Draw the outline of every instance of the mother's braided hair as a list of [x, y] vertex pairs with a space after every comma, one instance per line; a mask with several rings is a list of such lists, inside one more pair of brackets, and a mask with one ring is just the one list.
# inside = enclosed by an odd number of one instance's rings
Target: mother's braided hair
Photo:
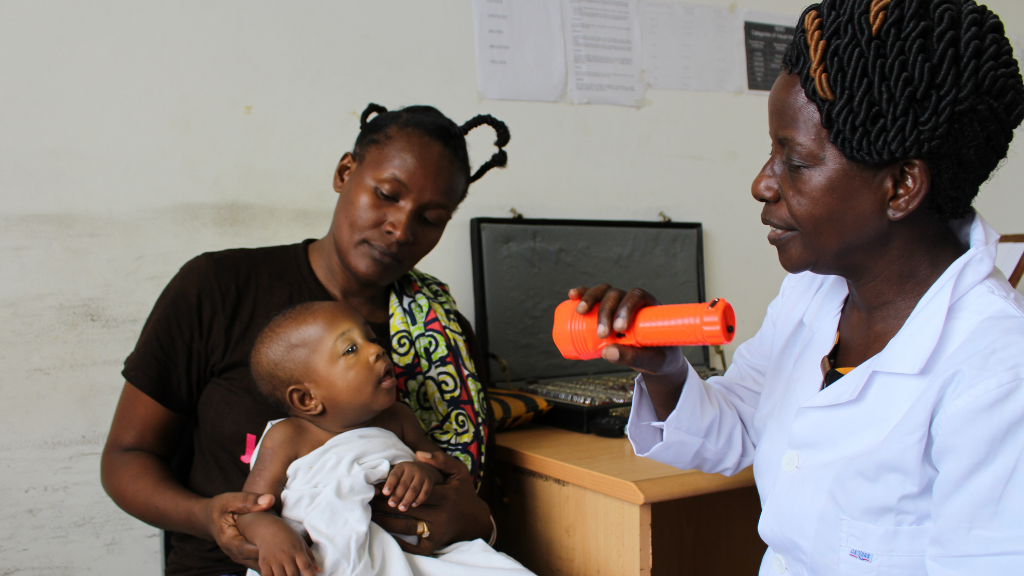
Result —
[[[474, 182], [483, 176], [490, 168], [503, 167], [507, 164], [507, 155], [503, 148], [509, 143], [510, 135], [507, 126], [501, 121], [489, 115], [478, 115], [461, 126], [457, 125], [434, 107], [419, 105], [391, 111], [377, 104], [370, 103], [360, 116], [360, 131], [353, 148], [353, 155], [358, 162], [371, 147], [385, 142], [393, 136], [395, 130], [410, 129], [430, 138], [440, 144], [452, 154], [464, 172], [469, 184]], [[488, 161], [484, 163], [471, 175], [469, 159], [465, 135], [480, 125], [490, 125], [495, 131], [497, 136], [495, 144], [499, 149]]]
[[933, 177], [927, 205], [941, 218], [953, 219], [965, 216], [979, 188], [1006, 155], [1016, 127], [1024, 120], [1024, 82], [998, 16], [971, 0], [825, 0], [807, 7], [797, 24], [796, 34], [783, 59], [784, 70], [798, 75], [807, 96], [816, 105], [833, 144], [850, 160], [877, 168], [907, 159], [924, 159]]

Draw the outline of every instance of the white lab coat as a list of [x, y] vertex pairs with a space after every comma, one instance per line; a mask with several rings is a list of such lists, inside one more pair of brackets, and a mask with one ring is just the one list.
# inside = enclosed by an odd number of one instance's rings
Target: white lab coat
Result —
[[994, 267], [996, 234], [978, 215], [952, 223], [969, 250], [949, 267], [922, 298], [900, 331], [882, 351], [822, 391], [822, 359], [832, 348], [848, 286], [842, 278], [804, 273], [787, 277], [756, 335], [738, 348], [727, 374], [702, 382], [691, 368], [677, 406], [665, 422], [658, 422], [641, 377], [638, 381], [628, 431], [635, 453], [678, 467], [732, 475], [752, 464], [763, 510], [758, 529], [768, 548], [761, 565], [760, 574], [1024, 575], [1024, 318], [1024, 300]]

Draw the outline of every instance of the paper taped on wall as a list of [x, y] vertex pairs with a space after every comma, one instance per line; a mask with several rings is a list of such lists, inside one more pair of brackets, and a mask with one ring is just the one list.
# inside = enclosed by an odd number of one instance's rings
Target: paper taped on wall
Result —
[[542, 0], [473, 0], [477, 58], [478, 89], [482, 97], [493, 99], [560, 101], [564, 99], [566, 79], [560, 2]]

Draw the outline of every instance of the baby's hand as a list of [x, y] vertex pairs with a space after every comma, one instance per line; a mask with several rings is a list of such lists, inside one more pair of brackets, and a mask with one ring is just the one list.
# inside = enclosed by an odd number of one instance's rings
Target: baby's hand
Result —
[[383, 495], [389, 496], [389, 505], [405, 512], [410, 507], [416, 507], [423, 503], [430, 495], [434, 485], [443, 481], [439, 471], [435, 467], [419, 462], [414, 461], [399, 463], [393, 467], [382, 490]]
[[277, 517], [273, 519], [278, 521], [263, 525], [255, 536], [259, 552], [259, 575], [264, 576], [314, 576], [320, 572], [312, 552], [301, 537]]

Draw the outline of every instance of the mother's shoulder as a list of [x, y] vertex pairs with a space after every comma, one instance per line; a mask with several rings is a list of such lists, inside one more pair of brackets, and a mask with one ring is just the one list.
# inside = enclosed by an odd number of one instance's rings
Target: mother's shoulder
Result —
[[234, 248], [216, 251], [205, 252], [191, 259], [182, 266], [179, 275], [198, 279], [212, 280], [228, 277], [244, 277], [261, 274], [265, 274], [268, 270], [278, 270], [285, 266], [301, 265], [309, 240], [297, 244], [250, 248]]

